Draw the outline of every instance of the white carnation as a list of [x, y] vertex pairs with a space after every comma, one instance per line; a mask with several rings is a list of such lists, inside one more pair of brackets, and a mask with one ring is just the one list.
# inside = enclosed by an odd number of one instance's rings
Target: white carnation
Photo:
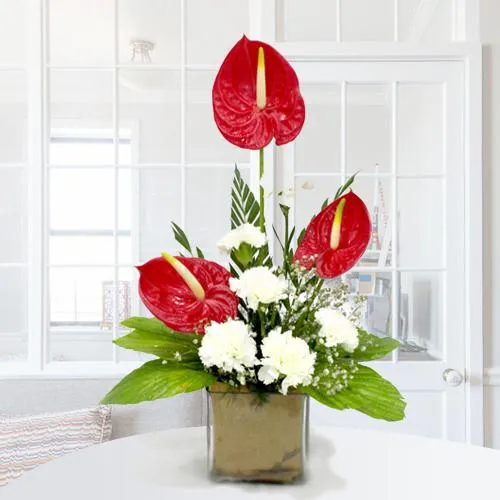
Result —
[[286, 280], [273, 274], [271, 270], [266, 267], [260, 266], [249, 269], [241, 274], [240, 278], [230, 278], [229, 282], [231, 290], [237, 294], [241, 299], [245, 300], [250, 308], [256, 310], [260, 304], [266, 304], [275, 303], [282, 299], [286, 298], [288, 286]]
[[229, 319], [224, 323], [220, 323], [212, 322], [206, 329], [198, 352], [201, 360], [205, 367], [209, 368], [214, 366], [226, 372], [230, 372], [234, 371], [238, 373], [244, 372], [246, 368], [251, 368], [257, 363], [256, 354], [257, 353], [256, 344], [247, 326], [244, 322], [237, 320]]
[[319, 335], [325, 339], [325, 347], [332, 347], [340, 345], [347, 351], [352, 352], [358, 346], [359, 342], [357, 329], [353, 323], [345, 316], [340, 312], [336, 310], [327, 308], [323, 308], [316, 311], [315, 318], [321, 326]]
[[274, 382], [284, 375], [281, 386], [281, 392], [287, 395], [288, 388], [303, 385], [305, 386], [311, 384], [316, 357], [316, 353], [311, 352], [306, 342], [299, 338], [293, 337], [291, 331], [287, 331], [282, 334], [280, 327], [271, 331], [264, 339], [262, 343], [262, 353], [263, 357], [258, 374], [259, 380], [268, 385]]
[[218, 241], [217, 246], [221, 252], [229, 254], [234, 249], [238, 249], [242, 243], [246, 243], [255, 248], [260, 248], [266, 244], [266, 235], [257, 227], [248, 223], [246, 223], [232, 230]]

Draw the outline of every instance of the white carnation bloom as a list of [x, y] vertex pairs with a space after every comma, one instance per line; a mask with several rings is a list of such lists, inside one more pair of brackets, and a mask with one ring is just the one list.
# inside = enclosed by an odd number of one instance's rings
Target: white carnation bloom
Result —
[[258, 379], [267, 385], [272, 383], [284, 376], [281, 386], [281, 392], [287, 395], [288, 388], [300, 385], [308, 385], [311, 383], [316, 357], [316, 353], [311, 352], [307, 343], [303, 340], [292, 335], [291, 331], [287, 331], [282, 334], [280, 327], [271, 331], [264, 339], [262, 343], [262, 353], [263, 357], [258, 374]]
[[242, 243], [246, 243], [255, 248], [260, 248], [266, 244], [266, 235], [257, 227], [248, 223], [246, 223], [232, 230], [218, 241], [217, 246], [221, 252], [229, 254], [234, 249], [238, 249]]
[[247, 325], [242, 321], [238, 320], [229, 319], [224, 323], [220, 323], [212, 322], [205, 330], [205, 334], [201, 342], [201, 346], [198, 352], [201, 360], [205, 367], [209, 368], [214, 366], [226, 372], [234, 371], [240, 373], [244, 372], [246, 368], [252, 368], [257, 362], [256, 355], [257, 351], [255, 341], [252, 337]]
[[333, 347], [340, 344], [346, 351], [351, 352], [357, 347], [359, 342], [357, 329], [353, 323], [345, 316], [340, 312], [336, 310], [327, 308], [322, 308], [317, 311], [315, 317], [321, 327], [319, 335], [324, 338], [326, 347]]
[[288, 285], [284, 278], [276, 276], [268, 267], [259, 266], [250, 269], [241, 274], [240, 278], [230, 278], [229, 282], [231, 290], [236, 293], [239, 297], [247, 302], [250, 308], [256, 310], [259, 304], [268, 304], [277, 302], [287, 296]]

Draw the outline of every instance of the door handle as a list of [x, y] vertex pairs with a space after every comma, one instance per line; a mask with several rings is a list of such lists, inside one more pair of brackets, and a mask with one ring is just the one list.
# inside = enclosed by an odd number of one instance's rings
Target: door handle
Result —
[[461, 373], [459, 371], [450, 368], [443, 371], [442, 377], [444, 381], [444, 382], [453, 387], [456, 387], [461, 385], [463, 381], [463, 377]]

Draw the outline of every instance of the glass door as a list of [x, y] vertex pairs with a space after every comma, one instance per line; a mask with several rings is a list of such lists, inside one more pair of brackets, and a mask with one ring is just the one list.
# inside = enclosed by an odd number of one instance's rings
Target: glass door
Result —
[[[365, 299], [362, 316], [363, 325], [370, 333], [397, 338], [402, 347], [390, 357], [377, 363], [377, 369], [403, 390], [408, 402], [407, 420], [389, 429], [457, 440], [465, 439], [464, 340], [465, 311], [464, 307], [465, 263], [464, 240], [464, 111], [463, 66], [459, 61], [411, 62], [378, 62], [349, 60], [340, 62], [296, 62], [294, 66], [298, 73], [307, 107], [306, 124], [298, 140], [278, 155], [276, 191], [293, 192], [294, 221], [299, 232], [319, 210], [324, 200], [333, 196], [338, 186], [354, 173], [358, 173], [353, 189], [366, 203], [372, 216], [372, 237], [367, 250], [360, 262], [344, 278], [352, 292], [362, 294]], [[371, 427], [386, 427], [385, 423], [372, 421], [352, 412], [331, 412], [317, 406], [313, 410], [314, 423]]]

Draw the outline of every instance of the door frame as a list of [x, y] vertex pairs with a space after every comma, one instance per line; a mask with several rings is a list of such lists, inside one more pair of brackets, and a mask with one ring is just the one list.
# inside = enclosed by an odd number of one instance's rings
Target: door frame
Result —
[[[468, 444], [484, 445], [484, 398], [483, 393], [484, 373], [483, 350], [483, 300], [482, 296], [483, 284], [483, 202], [482, 185], [483, 179], [482, 156], [482, 52], [481, 45], [477, 43], [456, 43], [430, 47], [426, 49], [420, 46], [388, 43], [388, 44], [316, 42], [300, 43], [283, 42], [272, 45], [291, 62], [413, 62], [458, 61], [462, 63], [464, 68], [464, 165], [464, 178], [465, 264], [464, 268], [465, 288], [464, 388], [465, 394], [465, 439]], [[268, 177], [264, 179], [266, 191], [274, 193], [274, 179]], [[274, 171], [274, 154], [266, 158], [266, 165], [272, 166], [266, 171]], [[258, 159], [256, 153], [252, 158], [252, 163], [257, 164]], [[253, 186], [258, 185], [258, 179], [252, 178]], [[271, 217], [273, 207], [269, 206], [269, 213]]]

